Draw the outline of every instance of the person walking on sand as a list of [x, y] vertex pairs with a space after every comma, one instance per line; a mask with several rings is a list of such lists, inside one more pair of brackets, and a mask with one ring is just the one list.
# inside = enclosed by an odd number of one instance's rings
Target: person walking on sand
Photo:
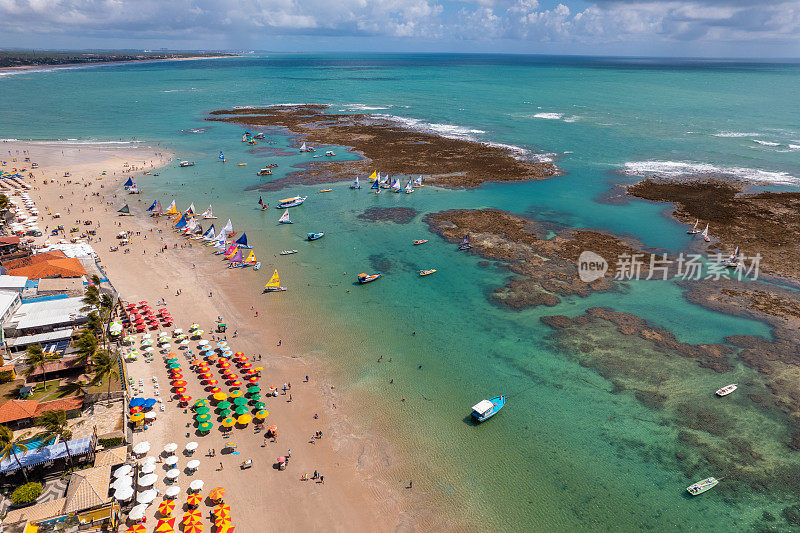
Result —
[[220, 462], [219, 470], [222, 471], [223, 469], [223, 464], [224, 463]]

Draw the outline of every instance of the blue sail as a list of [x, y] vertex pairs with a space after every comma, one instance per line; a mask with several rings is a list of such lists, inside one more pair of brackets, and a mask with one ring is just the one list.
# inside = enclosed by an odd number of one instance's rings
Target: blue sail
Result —
[[187, 225], [186, 214], [182, 215], [179, 221], [174, 226], [175, 229], [179, 229], [184, 227]]
[[246, 233], [242, 233], [242, 234], [239, 239], [236, 240], [235, 243], [243, 246], [247, 246], [247, 240]]
[[206, 237], [214, 233], [214, 226], [213, 224], [203, 233], [203, 237]]
[[133, 185], [134, 183], [132, 179], [132, 178], [128, 177], [130, 178], [125, 182], [124, 187], [129, 187]]
[[155, 209], [158, 203], [157, 199], [156, 201], [154, 201], [152, 205], [146, 210], [147, 212], [152, 211]]
[[219, 156], [218, 156], [220, 160], [224, 160], [225, 158], [222, 152], [220, 150]]
[[373, 183], [370, 189], [379, 189], [380, 187], [379, 180], [376, 179]]

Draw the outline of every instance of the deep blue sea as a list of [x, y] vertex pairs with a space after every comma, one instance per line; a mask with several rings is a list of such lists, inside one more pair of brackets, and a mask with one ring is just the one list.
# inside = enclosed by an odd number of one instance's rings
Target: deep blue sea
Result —
[[[682, 402], [709, 402], [709, 391], [731, 382], [759, 379], [743, 366], [723, 377], [681, 358], [664, 360], [661, 391], [669, 400], [659, 411], [635, 399], [636, 377], [624, 379], [630, 388], [621, 392], [564, 344], [538, 318], [556, 314], [575, 316], [596, 305], [634, 313], [692, 343], [717, 343], [732, 334], [770, 335], [765, 324], [712, 312], [686, 302], [680, 288], [669, 282], [629, 283], [623, 291], [565, 300], [554, 308], [511, 311], [492, 304], [491, 291], [507, 282], [507, 270], [481, 267], [477, 256], [454, 253], [454, 246], [428, 233], [421, 215], [446, 209], [495, 207], [567, 227], [589, 227], [634, 236], [649, 246], [681, 252], [689, 244], [685, 228], [664, 216], [666, 206], [636, 201], [616, 205], [605, 201], [611, 190], [645, 175], [726, 174], [754, 183], [796, 190], [800, 180], [800, 65], [794, 63], [480, 55], [263, 55], [235, 58], [58, 69], [0, 75], [0, 138], [45, 140], [159, 143], [198, 165], [189, 169], [165, 168], [156, 176], [139, 176], [143, 204], [175, 194], [180, 206], [214, 204], [214, 213], [246, 231], [265, 267], [242, 275], [242, 290], [257, 290], [274, 267], [289, 290], [276, 301], [276, 320], [289, 319], [310, 347], [309, 353], [329, 361], [341, 388], [364, 402], [363, 423], [390, 439], [408, 464], [399, 468], [445, 510], [494, 530], [519, 531], [759, 529], [766, 526], [765, 510], [785, 529], [780, 509], [793, 502], [789, 493], [757, 493], [733, 479], [696, 499], [686, 496], [685, 486], [716, 472], [699, 470], [689, 477], [678, 467], [675, 454], [688, 453], [677, 413]], [[265, 160], [240, 142], [242, 127], [203, 120], [209, 111], [229, 107], [308, 102], [330, 104], [333, 109], [384, 114], [415, 128], [516, 147], [528, 156], [551, 159], [567, 172], [564, 176], [540, 182], [486, 185], [474, 190], [419, 189], [414, 195], [372, 194], [335, 183], [330, 194], [308, 186], [263, 195], [268, 202], [296, 194], [309, 195], [307, 203], [291, 212], [296, 224], [279, 227], [277, 210], [257, 211], [258, 192], [244, 190], [262, 181], [254, 172]], [[721, 450], [734, 438], [748, 440], [765, 460], [758, 467], [767, 472], [797, 461], [785, 446], [784, 428], [741, 395], [721, 407], [718, 416], [731, 418], [731, 434], [697, 435]], [[475, 427], [463, 421], [473, 403], [500, 392], [511, 395], [506, 409], [488, 423]], [[408, 225], [367, 222], [355, 216], [374, 205], [411, 207], [422, 213]], [[634, 357], [643, 346], [621, 344], [603, 331], [587, 333], [587, 343]], [[275, 179], [313, 156], [299, 154], [276, 159]], [[385, 277], [369, 286], [353, 287], [353, 273], [382, 269]], [[326, 231], [326, 238], [311, 244], [302, 240], [308, 231]], [[269, 146], [289, 147], [288, 136], [269, 135]], [[355, 157], [341, 147], [332, 147], [339, 159]], [[421, 268], [438, 268], [436, 275], [418, 278]], [[301, 252], [288, 258], [275, 255], [287, 247]], [[417, 238], [431, 238], [425, 247], [409, 246]], [[216, 160], [221, 150], [229, 161], [224, 166]]]

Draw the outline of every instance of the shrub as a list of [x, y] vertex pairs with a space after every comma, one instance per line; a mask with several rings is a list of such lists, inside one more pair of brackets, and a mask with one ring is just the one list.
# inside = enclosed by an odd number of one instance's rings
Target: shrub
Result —
[[123, 443], [124, 439], [121, 437], [114, 437], [116, 438], [98, 439], [98, 443], [105, 448], [111, 448], [119, 445]]
[[2, 371], [4, 372], [0, 372], [0, 383], [7, 383], [13, 381], [14, 381], [14, 375], [12, 371]]
[[19, 487], [12, 493], [11, 498], [12, 502], [17, 505], [32, 503], [42, 494], [42, 485], [37, 482], [29, 482]]

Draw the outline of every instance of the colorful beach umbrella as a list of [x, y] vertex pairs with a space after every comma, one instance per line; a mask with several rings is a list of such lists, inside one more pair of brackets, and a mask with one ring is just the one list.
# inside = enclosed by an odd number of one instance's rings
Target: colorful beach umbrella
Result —
[[258, 401], [253, 404], [253, 408], [256, 409], [260, 410], [264, 408], [265, 407], [265, 403]]
[[233, 398], [237, 398], [243, 396], [243, 394], [241, 390], [237, 389], [231, 389], [229, 395], [229, 396]]
[[158, 507], [158, 512], [165, 516], [170, 516], [174, 510], [176, 505], [174, 500], [163, 500]]
[[183, 387], [187, 385], [188, 384], [185, 380], [179, 379], [181, 380], [176, 380], [172, 382], [173, 386], [178, 387]]
[[142, 412], [131, 415], [130, 420], [133, 422], [137, 422], [142, 420], [146, 417], [145, 416]]
[[254, 384], [259, 382], [259, 378], [256, 376], [252, 376], [247, 379], [247, 381]]
[[238, 406], [240, 407], [236, 407], [234, 411], [236, 415], [243, 415], [249, 412], [249, 410], [247, 406]]
[[226, 490], [222, 487], [216, 487], [210, 491], [209, 495], [208, 495], [210, 499], [215, 501], [217, 500], [221, 500], [224, 496], [226, 492]]
[[202, 518], [202, 513], [197, 509], [193, 509], [186, 512], [183, 516], [182, 521], [184, 525], [199, 522]]
[[202, 533], [204, 528], [203, 522], [192, 522], [184, 525], [183, 533]]
[[186, 392], [186, 388], [184, 387], [176, 387], [174, 390], [176, 394], [181, 395], [182, 395]]
[[219, 383], [218, 380], [214, 379], [209, 379], [207, 380], [206, 381], [206, 385], [210, 385], [213, 386], [218, 384]]
[[240, 396], [235, 398], [232, 403], [237, 406], [247, 405], [247, 399], [243, 397]]
[[181, 366], [177, 363], [172, 363], [168, 365], [169, 370], [170, 369], [179, 369], [180, 367]]
[[227, 398], [227, 394], [223, 392], [218, 392], [213, 395], [213, 399], [217, 401], [222, 402], [226, 400]]
[[224, 520], [219, 523], [216, 523], [216, 533], [234, 533], [235, 527], [229, 522]]
[[269, 416], [269, 412], [262, 409], [262, 410], [257, 411], [255, 414], [255, 418], [262, 420]]
[[155, 530], [154, 528], [154, 533], [174, 533], [174, 528], [175, 518], [170, 518], [168, 519], [160, 519], [157, 524]]
[[187, 499], [187, 503], [191, 506], [195, 506], [199, 505], [202, 501], [202, 495], [198, 492], [189, 495]]
[[253, 402], [259, 402], [261, 398], [260, 394], [254, 393], [250, 395], [250, 400]]
[[183, 403], [188, 403], [192, 398], [192, 397], [187, 395], [183, 395], [178, 399]]
[[177, 358], [169, 358], [164, 361], [168, 364], [170, 364], [178, 362]]
[[214, 386], [209, 389], [209, 392], [213, 393], [217, 393], [220, 392], [221, 389], [218, 387]]
[[251, 386], [247, 387], [247, 392], [250, 393], [259, 393], [261, 392], [261, 388], [257, 386]]
[[196, 415], [195, 420], [199, 422], [205, 422], [211, 419], [211, 415], [209, 414], [200, 414]]
[[221, 409], [219, 415], [222, 417], [228, 417], [230, 414], [230, 410], [226, 408], [225, 409]]
[[209, 422], [203, 422], [199, 424], [198, 429], [202, 432], [206, 432], [210, 431], [213, 427], [213, 425]]
[[224, 516], [230, 516], [231, 509], [228, 504], [221, 503], [213, 508], [214, 515], [218, 518]]
[[199, 414], [208, 414], [210, 411], [210, 407], [206, 406], [201, 406], [196, 409], [196, 413]]
[[239, 416], [237, 420], [237, 423], [244, 425], [249, 424], [252, 420], [252, 416], [248, 413], [249, 414], [244, 414]]
[[236, 424], [236, 419], [232, 418], [233, 417], [229, 417], [224, 419], [221, 423], [224, 427], [231, 427]]
[[141, 524], [134, 524], [127, 529], [125, 533], [147, 533], [145, 526]]
[[242, 382], [237, 379], [230, 382], [229, 385], [233, 386], [238, 387], [242, 385]]
[[207, 399], [198, 399], [194, 404], [195, 407], [199, 407], [208, 406], [209, 403]]
[[217, 408], [222, 409], [228, 409], [231, 407], [231, 403], [227, 401], [220, 401], [216, 406]]

